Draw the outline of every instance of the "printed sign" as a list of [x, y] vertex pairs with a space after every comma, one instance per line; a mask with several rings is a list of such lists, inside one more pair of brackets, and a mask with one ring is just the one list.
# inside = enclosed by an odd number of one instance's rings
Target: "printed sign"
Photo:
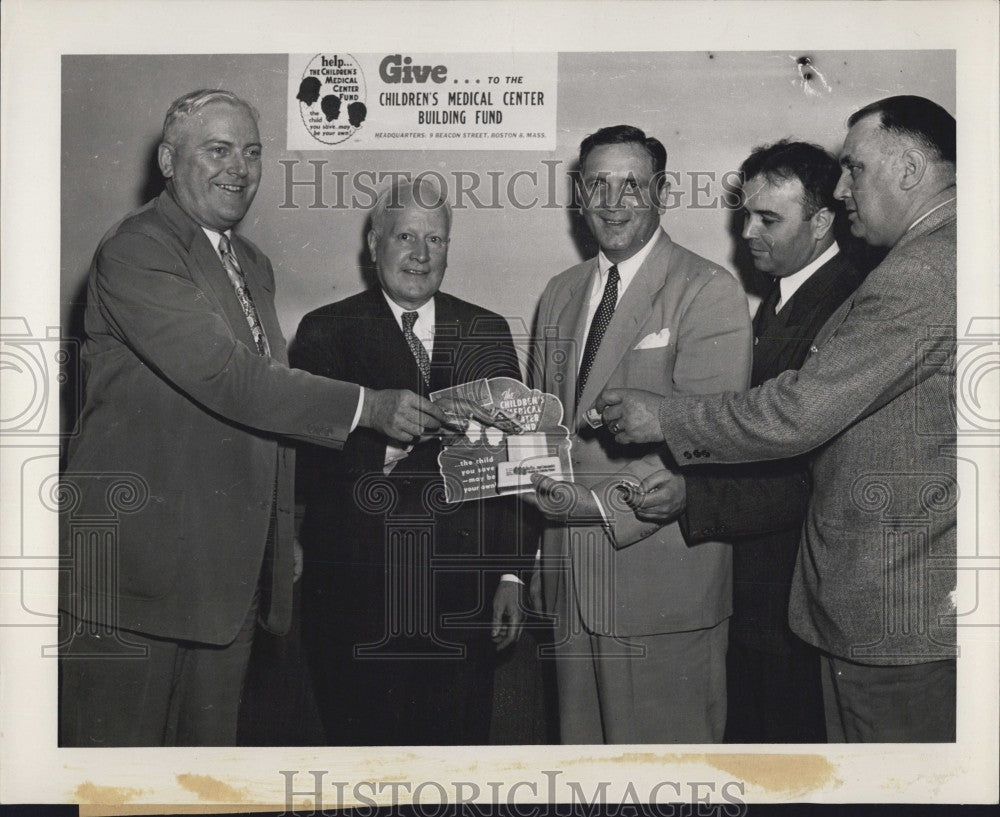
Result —
[[453, 503], [533, 490], [531, 483], [531, 474], [540, 473], [558, 480], [573, 480], [569, 454], [571, 444], [567, 428], [562, 425], [563, 407], [556, 396], [531, 389], [515, 379], [502, 377], [475, 381], [432, 393], [429, 398], [442, 409], [454, 425], [464, 428], [464, 432], [447, 435], [443, 439], [438, 461], [445, 487], [446, 501]]
[[289, 55], [288, 79], [287, 142], [288, 150], [554, 150], [556, 146], [557, 60], [556, 53], [440, 54], [417, 54], [410, 52], [359, 54], [340, 51], [320, 54]]

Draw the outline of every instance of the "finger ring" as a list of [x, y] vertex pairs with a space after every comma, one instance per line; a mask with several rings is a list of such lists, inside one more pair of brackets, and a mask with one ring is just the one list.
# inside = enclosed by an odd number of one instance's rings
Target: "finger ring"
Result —
[[615, 434], [619, 433], [619, 426], [617, 422], [612, 422], [610, 426], [610, 430]]

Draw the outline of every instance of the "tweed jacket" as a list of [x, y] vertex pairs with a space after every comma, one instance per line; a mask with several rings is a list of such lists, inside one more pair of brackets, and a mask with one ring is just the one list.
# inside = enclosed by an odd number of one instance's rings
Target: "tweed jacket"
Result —
[[812, 491], [791, 593], [789, 619], [793, 630], [803, 639], [836, 656], [873, 665], [913, 664], [954, 656], [955, 533], [957, 494], [955, 443], [956, 204], [952, 202], [937, 209], [905, 233], [880, 264], [824, 325], [805, 364], [743, 394], [707, 400], [678, 399], [661, 402], [660, 423], [669, 447], [681, 463], [734, 463], [786, 457], [811, 452]]
[[[686, 505], [679, 522], [689, 544], [720, 537], [733, 543], [733, 616], [730, 622], [730, 635], [742, 644], [773, 654], [789, 654], [800, 642], [790, 633], [787, 621], [788, 598], [810, 491], [807, 455], [786, 460], [748, 464], [740, 468], [721, 466], [685, 469]], [[778, 290], [765, 300], [754, 319], [754, 356], [751, 386], [758, 385], [788, 369], [802, 366], [818, 331], [864, 277], [842, 250], [815, 271], [775, 316], [773, 309]]]

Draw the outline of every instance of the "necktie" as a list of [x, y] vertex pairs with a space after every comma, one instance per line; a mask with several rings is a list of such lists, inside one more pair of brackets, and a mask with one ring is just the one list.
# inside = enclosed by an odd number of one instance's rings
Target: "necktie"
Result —
[[759, 338], [766, 334], [775, 321], [777, 313], [776, 306], [781, 297], [780, 285], [776, 282], [760, 306], [754, 320], [755, 342], [755, 346], [759, 342]]
[[233, 286], [251, 331], [257, 350], [261, 356], [270, 356], [269, 345], [250, 293], [246, 285], [246, 281], [232, 248], [230, 240], [225, 234], [220, 234], [219, 249], [226, 272]]
[[578, 403], [587, 382], [592, 366], [604, 334], [612, 318], [617, 303], [619, 276], [617, 266], [613, 265], [608, 269], [608, 277], [602, 297], [591, 323], [584, 349], [577, 385], [576, 398]]
[[415, 358], [421, 373], [425, 386], [430, 386], [430, 360], [425, 347], [412, 330], [418, 317], [418, 312], [406, 312], [402, 314], [403, 334]]

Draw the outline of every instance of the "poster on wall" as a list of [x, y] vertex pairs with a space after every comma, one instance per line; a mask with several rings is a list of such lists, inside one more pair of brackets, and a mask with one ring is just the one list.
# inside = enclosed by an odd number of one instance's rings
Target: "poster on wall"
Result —
[[379, 54], [339, 52], [288, 55], [288, 93], [287, 146], [289, 150], [550, 150], [555, 147], [557, 98], [557, 55], [553, 53], [448, 53], [426, 54], [406, 52]]

